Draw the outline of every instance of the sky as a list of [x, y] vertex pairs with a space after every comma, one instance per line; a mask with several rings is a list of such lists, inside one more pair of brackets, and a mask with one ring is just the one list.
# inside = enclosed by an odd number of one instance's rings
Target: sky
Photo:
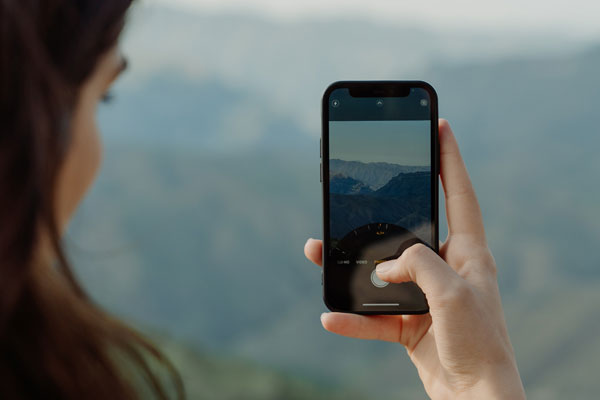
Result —
[[385, 162], [395, 164], [411, 166], [427, 166], [431, 165], [430, 156], [430, 121], [330, 121], [330, 138], [329, 155], [331, 159], [339, 159], [347, 161], [359, 161], [364, 163], [375, 162]]
[[280, 19], [324, 18], [335, 17], [364, 17], [384, 21], [405, 21], [443, 30], [447, 28], [526, 31], [530, 30], [560, 32], [566, 35], [588, 37], [600, 37], [600, 24], [597, 19], [600, 14], [600, 0], [510, 0], [494, 1], [472, 0], [429, 0], [425, 1], [403, 0], [171, 0], [141, 0], [150, 3], [168, 5], [172, 7], [212, 12], [232, 11], [243, 13], [248, 12]]

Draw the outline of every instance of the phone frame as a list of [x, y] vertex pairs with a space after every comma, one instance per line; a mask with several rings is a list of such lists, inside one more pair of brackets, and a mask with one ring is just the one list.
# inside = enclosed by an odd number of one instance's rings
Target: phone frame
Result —
[[323, 300], [328, 309], [332, 311], [368, 315], [394, 315], [425, 314], [429, 312], [429, 308], [417, 311], [395, 310], [386, 311], [350, 310], [336, 308], [327, 297], [327, 286], [330, 281], [327, 264], [330, 238], [329, 163], [329, 96], [335, 89], [345, 89], [365, 91], [374, 91], [375, 95], [363, 97], [394, 97], [395, 92], [412, 88], [426, 89], [430, 97], [431, 139], [432, 178], [431, 187], [432, 221], [434, 228], [433, 250], [439, 253], [439, 143], [438, 120], [438, 100], [437, 93], [431, 85], [423, 81], [339, 81], [331, 84], [325, 91], [322, 98], [322, 129], [320, 154], [321, 158], [321, 173], [323, 216], [323, 236], [322, 257], [323, 265], [322, 276]]

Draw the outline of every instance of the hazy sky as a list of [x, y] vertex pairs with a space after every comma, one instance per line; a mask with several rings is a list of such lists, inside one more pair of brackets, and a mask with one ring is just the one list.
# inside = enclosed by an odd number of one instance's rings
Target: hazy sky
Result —
[[384, 162], [402, 165], [419, 166], [430, 166], [430, 121], [330, 121], [330, 158], [349, 161], [372, 162]]
[[390, 0], [200, 0], [143, 0], [147, 3], [158, 3], [176, 7], [191, 8], [207, 11], [224, 11], [251, 12], [281, 18], [302, 18], [306, 17], [321, 18], [336, 16], [355, 16], [392, 21], [406, 21], [442, 29], [453, 27], [464, 29], [493, 29], [558, 31], [567, 34], [600, 37], [600, 0], [511, 0], [493, 1], [471, 0], [430, 0], [426, 1]]

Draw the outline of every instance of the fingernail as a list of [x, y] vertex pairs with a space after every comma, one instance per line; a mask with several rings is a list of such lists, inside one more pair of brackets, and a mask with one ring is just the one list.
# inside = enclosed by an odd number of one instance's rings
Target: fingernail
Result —
[[322, 313], [320, 317], [320, 321], [321, 319], [322, 323], [327, 313]]
[[377, 265], [376, 269], [377, 273], [385, 273], [389, 271], [392, 268], [393, 264], [391, 261], [385, 261], [387, 262], [383, 262]]

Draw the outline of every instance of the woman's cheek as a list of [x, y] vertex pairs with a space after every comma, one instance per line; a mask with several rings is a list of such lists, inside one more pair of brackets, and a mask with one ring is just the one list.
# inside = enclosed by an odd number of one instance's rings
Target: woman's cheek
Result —
[[94, 181], [101, 164], [102, 150], [100, 135], [96, 122], [96, 103], [92, 100], [84, 97], [76, 107], [71, 124], [71, 142], [63, 166], [59, 174], [57, 192], [57, 211], [60, 225], [63, 231], [75, 211]]

